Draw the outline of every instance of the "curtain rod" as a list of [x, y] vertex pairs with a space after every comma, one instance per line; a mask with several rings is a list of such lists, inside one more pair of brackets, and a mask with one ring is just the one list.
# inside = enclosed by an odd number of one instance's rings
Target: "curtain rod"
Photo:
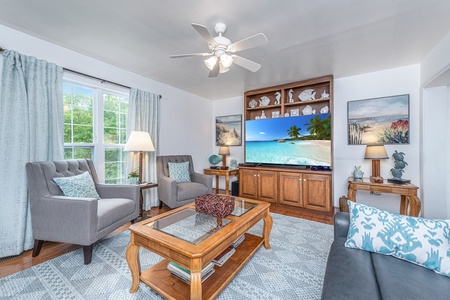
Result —
[[[100, 78], [90, 75], [77, 71], [70, 69], [66, 68], [63, 68], [63, 70], [80, 75], [88, 77], [94, 79], [98, 80], [102, 83], [107, 83], [119, 86], [124, 88], [131, 89], [131, 87], [125, 85], [110, 81]], [[0, 52], [7, 50], [1, 47], [0, 48]], [[159, 96], [159, 99], [163, 98], [162, 97], [161, 95], [157, 95]]]

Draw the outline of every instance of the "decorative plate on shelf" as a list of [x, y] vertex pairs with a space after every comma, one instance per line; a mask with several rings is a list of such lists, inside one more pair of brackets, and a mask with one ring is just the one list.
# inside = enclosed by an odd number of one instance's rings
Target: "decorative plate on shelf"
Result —
[[329, 111], [329, 107], [327, 106], [325, 106], [321, 108], [320, 113], [323, 114], [330, 112]]
[[299, 94], [298, 98], [302, 101], [315, 100], [315, 95], [316, 93], [314, 89], [307, 89], [305, 90]]
[[209, 162], [214, 165], [215, 165], [221, 162], [222, 160], [223, 159], [219, 156], [214, 154], [209, 157]]
[[310, 105], [307, 105], [302, 111], [303, 115], [308, 115], [315, 114], [315, 109], [314, 111]]
[[252, 99], [249, 103], [249, 107], [251, 108], [255, 108], [258, 104], [256, 100], [254, 99]]

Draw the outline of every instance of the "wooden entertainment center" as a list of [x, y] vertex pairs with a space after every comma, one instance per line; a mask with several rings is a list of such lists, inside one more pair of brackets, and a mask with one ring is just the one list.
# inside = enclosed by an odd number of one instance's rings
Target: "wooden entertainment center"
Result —
[[[239, 166], [239, 196], [254, 199], [326, 213], [332, 213], [332, 171], [324, 170], [312, 170], [322, 168], [314, 168], [307, 166], [292, 167], [288, 166], [269, 166], [247, 165]], [[280, 118], [300, 115], [313, 115], [323, 113], [330, 113], [332, 119], [333, 111], [333, 76], [325, 76], [318, 78], [302, 81], [250, 91], [244, 92], [244, 110], [245, 120]], [[331, 168], [333, 166], [331, 154]]]

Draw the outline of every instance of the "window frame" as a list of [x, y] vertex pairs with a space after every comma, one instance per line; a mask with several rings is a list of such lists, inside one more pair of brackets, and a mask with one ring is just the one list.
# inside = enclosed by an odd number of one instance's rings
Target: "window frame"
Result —
[[93, 90], [93, 110], [94, 114], [93, 119], [93, 143], [64, 143], [64, 147], [68, 146], [75, 147], [88, 147], [93, 148], [92, 155], [92, 160], [95, 166], [99, 181], [103, 183], [105, 182], [105, 153], [106, 147], [111, 147], [122, 148], [126, 145], [117, 144], [103, 143], [104, 139], [104, 103], [103, 94], [109, 94], [129, 98], [129, 93], [130, 89], [112, 84], [107, 82], [103, 83], [95, 79], [77, 74], [65, 71], [63, 75], [63, 84], [67, 83]]

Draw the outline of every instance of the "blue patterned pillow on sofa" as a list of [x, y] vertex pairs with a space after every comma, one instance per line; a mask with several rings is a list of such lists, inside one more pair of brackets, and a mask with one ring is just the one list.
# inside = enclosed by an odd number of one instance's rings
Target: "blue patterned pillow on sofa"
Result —
[[62, 191], [65, 196], [72, 197], [92, 198], [101, 199], [96, 190], [95, 185], [89, 172], [85, 172], [78, 175], [66, 177], [56, 177], [52, 179], [59, 187]]
[[433, 220], [402, 215], [388, 212], [351, 201], [348, 202], [350, 213], [350, 226], [345, 246], [393, 256], [422, 266], [432, 270], [440, 274], [450, 277], [450, 220]]
[[189, 167], [189, 161], [185, 162], [179, 163], [173, 163], [169, 162], [168, 164], [169, 172], [169, 177], [175, 180], [179, 183], [187, 182], [191, 182], [190, 178]]

